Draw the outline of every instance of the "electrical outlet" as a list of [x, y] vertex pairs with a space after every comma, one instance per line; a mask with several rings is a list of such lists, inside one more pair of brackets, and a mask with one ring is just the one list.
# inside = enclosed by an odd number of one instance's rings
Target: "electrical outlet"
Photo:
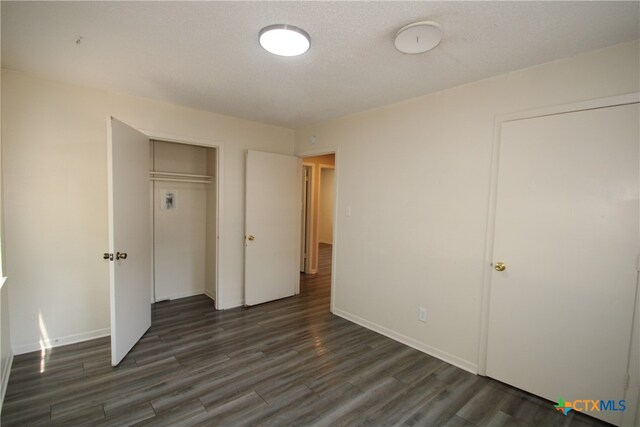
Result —
[[418, 320], [424, 322], [426, 322], [427, 318], [427, 312], [426, 308], [422, 307], [419, 307], [418, 316]]

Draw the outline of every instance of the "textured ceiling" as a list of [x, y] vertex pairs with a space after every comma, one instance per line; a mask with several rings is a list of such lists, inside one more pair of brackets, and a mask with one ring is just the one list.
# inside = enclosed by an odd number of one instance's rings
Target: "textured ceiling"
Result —
[[[187, 106], [294, 128], [396, 102], [453, 86], [583, 52], [639, 38], [639, 2], [8, 2], [2, 3], [2, 67], [53, 79], [115, 90]], [[276, 57], [262, 50], [257, 41], [259, 29], [274, 23], [288, 23], [305, 29], [312, 37], [309, 53], [295, 58]], [[418, 55], [402, 55], [393, 48], [394, 33], [401, 27], [417, 20], [435, 20], [443, 27], [443, 41], [434, 51]]]

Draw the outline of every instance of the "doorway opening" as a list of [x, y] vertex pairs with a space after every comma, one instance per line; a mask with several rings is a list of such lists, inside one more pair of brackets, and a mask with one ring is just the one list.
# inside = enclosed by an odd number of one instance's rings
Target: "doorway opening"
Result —
[[319, 291], [330, 295], [332, 279], [332, 273], [335, 203], [335, 175], [336, 171], [335, 152], [311, 157], [303, 157], [302, 190], [301, 250], [300, 256], [301, 286], [301, 293]]
[[217, 148], [152, 139], [149, 142], [150, 170], [150, 200], [152, 251], [152, 303], [194, 296], [203, 294], [216, 301], [217, 267], [217, 225], [218, 221], [217, 208], [218, 203], [217, 184]]
[[[208, 285], [203, 282], [201, 294], [208, 288], [214, 292], [214, 305], [217, 309], [221, 299], [219, 281], [222, 242], [220, 236], [221, 220], [223, 146], [199, 139], [175, 137], [144, 133], [110, 116], [107, 119], [107, 172], [108, 182], [109, 252], [102, 255], [109, 263], [111, 356], [112, 365], [117, 366], [151, 326], [153, 304], [161, 295], [154, 296], [156, 279], [162, 279], [167, 273], [157, 273], [155, 267], [164, 267], [164, 263], [158, 260], [159, 252], [164, 249], [177, 249], [172, 255], [187, 260], [186, 269], [195, 258], [174, 242], [182, 242], [184, 230], [180, 228], [191, 221], [191, 217], [179, 218], [184, 206], [190, 206], [191, 200], [178, 185], [193, 184], [210, 187], [210, 200], [204, 202], [204, 250], [204, 259], [197, 270], [201, 276], [213, 278]], [[161, 223], [154, 211], [177, 217], [179, 221], [167, 226], [165, 237], [155, 233]], [[184, 296], [184, 289], [172, 294], [168, 291], [167, 298]], [[178, 270], [186, 268], [184, 263], [174, 267]], [[175, 262], [170, 252], [167, 263]], [[170, 184], [172, 188], [161, 188], [160, 184]], [[164, 239], [167, 244], [160, 246], [156, 245]], [[193, 162], [201, 166], [194, 169]]]

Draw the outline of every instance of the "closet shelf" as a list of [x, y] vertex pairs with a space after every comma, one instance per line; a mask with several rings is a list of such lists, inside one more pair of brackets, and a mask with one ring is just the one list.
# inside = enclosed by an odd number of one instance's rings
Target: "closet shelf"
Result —
[[192, 178], [213, 179], [213, 176], [205, 175], [188, 174], [180, 173], [167, 172], [157, 171], [150, 171], [150, 176], [166, 176], [177, 177]]
[[214, 180], [213, 176], [206, 175], [188, 174], [168, 172], [156, 171], [150, 171], [149, 178], [153, 181], [164, 181], [183, 182], [194, 183], [211, 184]]

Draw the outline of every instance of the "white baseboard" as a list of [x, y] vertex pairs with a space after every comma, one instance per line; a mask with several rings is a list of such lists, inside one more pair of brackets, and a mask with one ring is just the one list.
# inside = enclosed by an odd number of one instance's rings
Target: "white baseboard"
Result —
[[20, 345], [13, 348], [14, 354], [17, 355], [41, 350], [41, 346], [43, 345], [47, 348], [52, 348], [75, 343], [103, 337], [110, 335], [110, 328], [101, 329], [55, 338], [40, 342], [40, 341], [32, 343]]
[[1, 413], [4, 400], [9, 380], [9, 377], [13, 361], [13, 355], [11, 355], [5, 364], [2, 368], [2, 384], [0, 384], [0, 413]]
[[205, 288], [204, 292], [204, 296], [205, 295], [211, 299], [211, 300], [215, 301], [215, 296], [207, 290]]
[[244, 300], [235, 300], [237, 301], [232, 301], [225, 304], [220, 308], [223, 310], [230, 309], [238, 307], [244, 306]]
[[159, 297], [156, 296], [156, 302], [159, 302], [169, 300], [173, 300], [178, 299], [185, 298], [197, 295], [201, 295], [207, 292], [203, 289], [199, 290], [195, 290], [195, 291], [173, 294]]
[[469, 372], [477, 375], [478, 371], [477, 364], [465, 360], [453, 355], [415, 340], [402, 334], [396, 332], [357, 316], [336, 308], [334, 308], [333, 313], [334, 314], [359, 325], [379, 333], [392, 339], [451, 364]]

